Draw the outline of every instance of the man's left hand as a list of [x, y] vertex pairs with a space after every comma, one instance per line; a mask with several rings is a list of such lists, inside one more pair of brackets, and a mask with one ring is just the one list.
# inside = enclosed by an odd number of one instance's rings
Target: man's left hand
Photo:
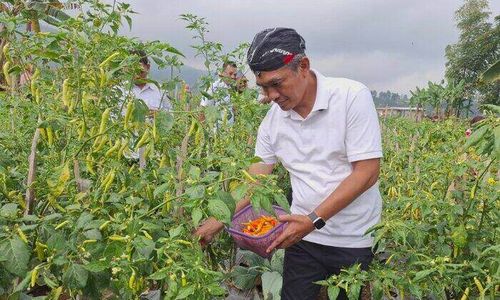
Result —
[[280, 236], [274, 240], [274, 242], [270, 245], [266, 251], [268, 254], [276, 248], [286, 248], [300, 241], [301, 239], [314, 230], [314, 225], [308, 216], [302, 215], [283, 215], [278, 218], [280, 222], [289, 222], [286, 228]]

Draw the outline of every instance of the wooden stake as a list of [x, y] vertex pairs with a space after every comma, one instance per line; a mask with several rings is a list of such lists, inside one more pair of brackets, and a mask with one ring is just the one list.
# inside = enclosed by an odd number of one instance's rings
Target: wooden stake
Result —
[[28, 173], [27, 184], [26, 199], [25, 197], [26, 202], [25, 215], [30, 215], [33, 209], [35, 198], [35, 193], [34, 189], [33, 184], [36, 178], [36, 150], [38, 142], [40, 135], [40, 129], [36, 127], [35, 132], [32, 141], [31, 148], [31, 152], [28, 159], [29, 161], [29, 168]]

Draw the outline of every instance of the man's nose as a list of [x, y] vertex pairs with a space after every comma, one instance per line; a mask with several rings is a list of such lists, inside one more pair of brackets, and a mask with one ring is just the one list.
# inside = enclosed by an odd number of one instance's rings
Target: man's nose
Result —
[[272, 101], [274, 101], [278, 99], [280, 95], [278, 91], [276, 89], [270, 88], [267, 91], [267, 97]]

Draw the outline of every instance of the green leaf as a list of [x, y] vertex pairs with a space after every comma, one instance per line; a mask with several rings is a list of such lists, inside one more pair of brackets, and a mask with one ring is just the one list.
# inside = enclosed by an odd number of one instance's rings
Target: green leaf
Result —
[[87, 212], [83, 212], [77, 220], [75, 229], [81, 229], [85, 227], [93, 218], [93, 215]]
[[[28, 272], [24, 278], [16, 287], [13, 291], [13, 293], [16, 293], [24, 291], [29, 285], [31, 277], [31, 272]], [[6, 299], [17, 299], [14, 297], [10, 297]]]
[[434, 269], [425, 269], [427, 270], [423, 270], [416, 273], [414, 279], [413, 279], [415, 282], [426, 277], [435, 271]]
[[255, 212], [259, 212], [261, 208], [261, 200], [262, 196], [259, 192], [255, 192], [252, 196], [250, 200], [252, 207]]
[[155, 188], [154, 192], [153, 193], [154, 198], [158, 198], [158, 196], [162, 196], [168, 189], [169, 185], [169, 183], [164, 183]]
[[54, 213], [49, 215], [48, 215], [44, 217], [43, 218], [42, 220], [46, 222], [48, 222], [58, 219], [62, 218], [62, 215], [59, 213]]
[[205, 116], [208, 124], [212, 124], [216, 122], [220, 117], [220, 112], [218, 107], [216, 106], [208, 106], [204, 108], [204, 110]]
[[110, 263], [106, 260], [103, 261], [99, 260], [97, 261], [92, 261], [85, 265], [84, 268], [90, 272], [95, 273], [101, 272], [105, 270], [110, 267]]
[[57, 233], [52, 234], [47, 241], [47, 245], [49, 249], [62, 250], [66, 249], [67, 246], [65, 237], [60, 233], [56, 232]]
[[18, 205], [14, 203], [6, 203], [0, 210], [0, 216], [6, 218], [15, 218], [17, 214], [17, 211]]
[[497, 161], [498, 160], [500, 160], [500, 125], [494, 128], [494, 149]]
[[88, 277], [88, 272], [82, 265], [78, 264], [71, 264], [68, 268], [64, 273], [62, 278], [65, 285], [69, 288], [83, 288], [86, 286]]
[[236, 187], [236, 188], [232, 193], [232, 195], [236, 201], [240, 201], [246, 194], [249, 188], [248, 184], [246, 183], [241, 183], [241, 184]]
[[186, 189], [186, 193], [190, 199], [200, 199], [204, 197], [205, 191], [205, 186], [203, 185], [195, 185], [197, 186], [193, 186]]
[[179, 292], [176, 298], [175, 298], [176, 300], [185, 299], [189, 296], [193, 294], [195, 290], [195, 286], [191, 285], [190, 286], [182, 287]]
[[287, 199], [284, 195], [280, 193], [281, 194], [274, 194], [273, 199], [274, 197], [274, 202], [279, 206], [289, 213], [290, 213], [290, 207], [289, 203]]
[[467, 140], [466, 144], [465, 144], [463, 149], [466, 150], [470, 147], [474, 146], [481, 141], [481, 140], [488, 130], [490, 128], [486, 126], [483, 126], [476, 130], [471, 134]]
[[156, 115], [155, 123], [157, 130], [160, 135], [166, 135], [172, 128], [174, 123], [174, 119], [171, 113], [170, 113], [163, 111], [159, 111]]
[[132, 26], [132, 20], [130, 16], [126, 15], [124, 17], [126, 20], [129, 27], [129, 30], [131, 30]]
[[329, 300], [333, 300], [337, 299], [338, 296], [340, 292], [340, 288], [337, 286], [329, 286], [327, 290]]
[[182, 224], [180, 225], [175, 228], [169, 230], [169, 234], [170, 238], [174, 238], [180, 235], [183, 229], [183, 225]]
[[155, 280], [161, 280], [165, 279], [168, 275], [170, 271], [170, 268], [163, 268], [154, 273], [149, 276], [148, 279]]
[[207, 289], [210, 294], [210, 295], [219, 296], [224, 296], [226, 293], [226, 289], [223, 288], [219, 286], [215, 283], [213, 284], [209, 284], [211, 285], [207, 286]]
[[258, 193], [260, 198], [260, 200], [259, 201], [261, 206], [264, 210], [270, 214], [274, 215], [275, 214], [274, 209], [272, 205], [272, 200], [266, 195], [262, 193]]
[[155, 242], [143, 236], [139, 236], [134, 239], [133, 244], [138, 254], [142, 255], [145, 258], [150, 258], [151, 254], [154, 250], [155, 246]]
[[500, 81], [500, 60], [498, 60], [498, 61], [488, 68], [485, 72], [481, 74], [481, 80], [487, 82], [489, 82]]
[[6, 240], [0, 244], [0, 261], [4, 261], [3, 264], [7, 270], [12, 273], [21, 277], [25, 275], [28, 270], [28, 265], [30, 256], [30, 252], [27, 245], [17, 236], [15, 236], [10, 239]]
[[134, 122], [145, 122], [146, 115], [150, 112], [148, 107], [143, 100], [137, 99], [135, 99], [134, 102], [134, 111], [133, 109], [131, 120]]
[[231, 213], [229, 209], [225, 203], [221, 200], [217, 199], [213, 199], [209, 201], [208, 206], [209, 213], [215, 218], [220, 221], [224, 223], [230, 223], [231, 219]]
[[195, 166], [190, 166], [190, 168], [188, 174], [190, 178], [196, 180], [200, 179], [201, 173], [201, 169], [199, 167]]
[[361, 289], [361, 284], [357, 283], [356, 283], [349, 286], [348, 295], [349, 300], [357, 300], [359, 297]]
[[197, 227], [203, 216], [202, 212], [200, 208], [196, 208], [192, 211], [191, 215], [193, 223], [194, 226]]
[[480, 107], [484, 109], [485, 109], [497, 114], [500, 114], [500, 106], [492, 104], [485, 104]]
[[92, 229], [85, 232], [84, 231], [84, 235], [87, 239], [92, 240], [100, 240], [102, 239], [102, 235], [100, 231], [97, 229]]
[[264, 300], [271, 299], [280, 299], [280, 294], [282, 286], [282, 277], [280, 273], [276, 272], [266, 272], [262, 274], [262, 287], [264, 296]]
[[168, 47], [164, 50], [166, 51], [180, 56], [185, 57], [184, 54], [175, 48], [171, 46]]
[[201, 94], [206, 98], [210, 100], [214, 97], [208, 93], [204, 91], [200, 91]]
[[262, 158], [258, 157], [259, 156], [254, 156], [250, 161], [251, 164], [255, 163], [259, 163], [262, 162]]
[[222, 191], [218, 191], [216, 194], [218, 199], [222, 200], [227, 206], [229, 209], [231, 213], [231, 215], [234, 214], [236, 207], [236, 202], [235, 200], [230, 193]]
[[281, 274], [283, 273], [284, 255], [284, 249], [279, 249], [277, 250], [276, 250], [271, 259], [271, 270], [277, 272]]
[[231, 277], [233, 282], [235, 286], [239, 288], [239, 289], [246, 290], [253, 288], [255, 284], [256, 279], [259, 274], [257, 270], [240, 266], [235, 266], [232, 272], [231, 273]]

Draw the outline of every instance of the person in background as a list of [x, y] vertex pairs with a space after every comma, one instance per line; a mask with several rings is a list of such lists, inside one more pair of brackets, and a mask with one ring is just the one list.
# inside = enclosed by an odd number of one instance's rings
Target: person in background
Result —
[[476, 115], [478, 116], [474, 116], [470, 121], [470, 126], [472, 126], [468, 128], [465, 133], [466, 137], [468, 137], [473, 133], [472, 128], [475, 123], [482, 121], [485, 117], [481, 115]]
[[237, 92], [241, 94], [242, 93], [248, 88], [248, 80], [244, 74], [240, 71], [239, 70], [237, 76], [236, 81], [236, 85], [235, 87]]
[[[172, 107], [167, 95], [161, 93], [161, 92], [156, 85], [147, 81], [149, 76], [150, 66], [149, 60], [146, 54], [143, 50], [133, 50], [130, 54], [138, 56], [141, 68], [138, 74], [135, 76], [132, 87], [130, 91], [132, 96], [143, 101], [149, 109], [149, 120], [151, 121], [154, 114], [159, 111], [170, 111]], [[146, 166], [146, 161], [144, 154], [145, 149], [141, 147], [138, 152], [134, 151], [124, 154], [134, 160], [138, 159], [140, 167], [143, 168]], [[123, 94], [128, 92], [122, 89]], [[125, 114], [125, 111], [121, 112]]]
[[170, 111], [172, 107], [170, 102], [167, 96], [161, 92], [155, 84], [147, 82], [151, 66], [150, 65], [149, 60], [146, 54], [143, 50], [135, 50], [131, 53], [138, 56], [141, 66], [141, 70], [139, 74], [134, 78], [133, 86], [131, 91], [135, 97], [135, 98], [143, 100], [148, 107], [151, 113], [153, 113], [161, 110]]
[[[211, 86], [207, 93], [211, 98], [205, 97], [200, 101], [200, 106], [204, 107], [213, 106], [219, 107], [225, 111], [228, 114], [227, 121], [230, 125], [234, 123], [234, 115], [233, 106], [231, 102], [230, 95], [230, 91], [233, 86], [235, 86], [238, 71], [237, 66], [234, 62], [230, 61], [223, 62], [222, 70], [219, 75], [219, 79], [214, 82]], [[201, 114], [200, 118], [203, 122], [205, 119], [204, 114]]]

